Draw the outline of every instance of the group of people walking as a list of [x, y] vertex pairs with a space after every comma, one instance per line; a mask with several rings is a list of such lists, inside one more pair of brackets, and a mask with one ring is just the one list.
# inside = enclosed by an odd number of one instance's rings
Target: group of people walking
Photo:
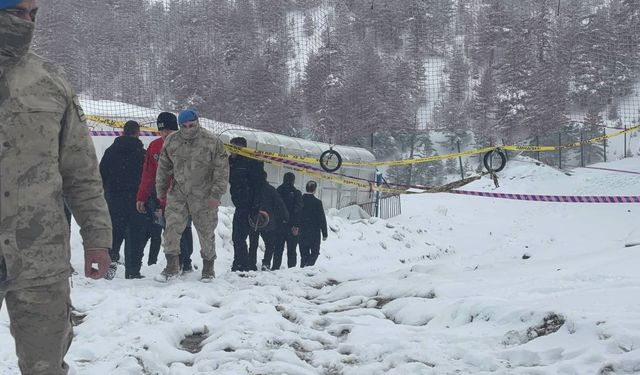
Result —
[[[306, 183], [304, 195], [295, 186], [295, 175], [291, 172], [285, 173], [282, 184], [276, 189], [268, 183], [263, 162], [234, 153], [228, 154], [223, 144], [217, 137], [200, 126], [197, 112], [189, 108], [176, 116], [168, 112], [161, 113], [156, 120], [160, 137], [152, 142], [146, 152], [140, 138], [140, 124], [130, 120], [124, 125], [123, 132], [105, 152], [100, 164], [100, 171], [113, 228], [113, 244], [109, 253], [112, 261], [106, 276], [109, 280], [115, 276], [120, 259], [120, 249], [124, 243], [125, 279], [136, 279], [144, 277], [140, 274], [145, 246], [151, 240], [147, 264], [156, 264], [162, 241], [161, 236], [164, 229], [164, 249], [167, 265], [156, 280], [165, 281], [194, 270], [191, 258], [193, 248], [192, 223], [198, 233], [203, 261], [202, 280], [209, 281], [215, 277], [213, 267], [216, 257], [214, 232], [218, 222], [217, 213], [221, 198], [229, 184], [231, 199], [235, 207], [232, 228], [234, 255], [231, 271], [280, 270], [286, 245], [288, 269], [298, 265], [298, 245], [301, 267], [313, 266], [318, 258], [321, 240], [327, 239], [327, 224], [322, 202], [314, 196], [318, 185], [314, 180]], [[247, 140], [241, 136], [231, 139], [231, 144], [237, 147], [247, 147]], [[264, 257], [259, 268], [257, 257], [260, 237], [264, 243]]]
[[[151, 142], [146, 152], [140, 138], [140, 125], [134, 121], [128, 121], [123, 128], [123, 135], [115, 139], [114, 143], [105, 151], [100, 163], [100, 171], [113, 229], [112, 235], [113, 241], [109, 254], [112, 262], [106, 275], [106, 279], [112, 279], [115, 275], [120, 258], [120, 250], [124, 242], [125, 278], [130, 279], [142, 278], [140, 272], [144, 250], [150, 239], [150, 248], [147, 261], [148, 265], [156, 264], [161, 246], [161, 236], [165, 224], [164, 216], [165, 202], [159, 200], [156, 193], [155, 182], [160, 152], [167, 136], [178, 129], [177, 116], [164, 111], [158, 117], [157, 126], [161, 137]], [[193, 270], [191, 255], [193, 251], [193, 240], [191, 226], [188, 222], [183, 232], [180, 243], [180, 263], [185, 273]]]
[[[236, 208], [233, 219], [232, 239], [234, 248], [234, 258], [231, 271], [248, 271], [257, 270], [257, 252], [259, 237], [263, 239], [265, 247], [261, 270], [277, 270], [281, 268], [285, 245], [287, 249], [287, 267], [292, 268], [297, 265], [297, 253], [296, 248], [300, 245], [300, 267], [313, 266], [319, 254], [320, 241], [327, 238], [327, 224], [322, 202], [314, 196], [318, 184], [314, 181], [307, 182], [304, 196], [295, 186], [295, 175], [291, 172], [285, 173], [282, 184], [276, 189], [268, 183], [263, 162], [245, 157], [238, 154], [233, 154], [229, 157], [230, 173], [230, 191], [232, 202]], [[247, 140], [241, 136], [231, 139], [231, 145], [239, 147], [247, 147]]]

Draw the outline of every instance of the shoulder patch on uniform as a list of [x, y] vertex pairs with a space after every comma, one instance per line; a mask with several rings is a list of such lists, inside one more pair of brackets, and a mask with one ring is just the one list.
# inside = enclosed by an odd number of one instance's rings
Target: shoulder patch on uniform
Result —
[[77, 95], [74, 95], [73, 98], [73, 103], [76, 111], [81, 121], [86, 121], [86, 117], [84, 112], [80, 104], [79, 99]]

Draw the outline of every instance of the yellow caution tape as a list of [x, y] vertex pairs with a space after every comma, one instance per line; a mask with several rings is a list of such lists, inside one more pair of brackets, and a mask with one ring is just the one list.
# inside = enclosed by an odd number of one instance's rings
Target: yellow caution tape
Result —
[[500, 147], [501, 149], [509, 151], [518, 151], [535, 152], [555, 151], [558, 148], [554, 146], [527, 146], [513, 145], [509, 145], [511, 146], [506, 146]]
[[[100, 116], [92, 115], [88, 115], [86, 116], [87, 120], [100, 123], [106, 125], [117, 128], [123, 128], [126, 123], [125, 121], [115, 120]], [[141, 130], [146, 131], [156, 131], [158, 130], [150, 127], [142, 126], [141, 125]]]
[[481, 149], [471, 150], [457, 153], [442, 155], [437, 155], [426, 157], [390, 161], [368, 162], [344, 162], [343, 165], [346, 166], [390, 166], [405, 165], [416, 164], [435, 161], [448, 159], [458, 157], [462, 157], [485, 153], [496, 149], [498, 147], [487, 147]]
[[356, 178], [318, 171], [302, 165], [288, 164], [287, 160], [281, 161], [272, 158], [286, 159], [273, 156], [266, 156], [248, 148], [244, 148], [233, 145], [225, 145], [229, 151], [242, 156], [261, 161], [272, 165], [281, 166], [312, 177], [333, 182], [337, 184], [353, 186], [359, 188], [372, 191], [379, 191], [384, 193], [397, 194], [406, 192], [400, 189], [395, 189], [378, 186], [373, 182], [361, 180]]
[[262, 151], [256, 150], [252, 150], [257, 156], [272, 157], [291, 160], [294, 161], [302, 162], [310, 164], [314, 164], [319, 163], [319, 158], [308, 157], [288, 154], [282, 154], [274, 152]]
[[[387, 161], [363, 162], [352, 162], [346, 161], [341, 164], [347, 167], [362, 167], [393, 166], [410, 165], [449, 159], [453, 158], [470, 156], [489, 152], [499, 148], [508, 151], [535, 152], [547, 152], [579, 147], [584, 144], [593, 144], [625, 134], [636, 131], [640, 129], [640, 123], [630, 128], [580, 142], [559, 146], [542, 146], [520, 145], [495, 146], [442, 155], [437, 155], [425, 157]], [[274, 158], [314, 165], [319, 164], [319, 158], [274, 152], [254, 150], [246, 148], [241, 150], [243, 156], [264, 160], [264, 158]], [[92, 121], [102, 123], [114, 127], [120, 128], [124, 127], [125, 122], [94, 115], [88, 115], [87, 119]], [[230, 152], [240, 153], [240, 148], [232, 145], [226, 145]], [[148, 127], [141, 127], [142, 130], [151, 131], [156, 130]]]
[[[557, 151], [559, 146], [539, 146], [517, 145], [509, 145], [507, 146], [495, 146], [449, 154], [407, 159], [388, 161], [364, 162], [350, 162], [346, 161], [341, 165], [349, 167], [365, 167], [388, 166], [410, 165], [449, 159], [453, 158], [470, 156], [489, 152], [499, 148], [508, 151], [537, 152], [544, 152]], [[246, 149], [245, 152], [253, 156], [259, 156], [270, 157], [311, 164], [318, 164], [320, 159], [308, 157], [272, 152]], [[636, 131], [640, 129], [640, 124], [630, 128], [580, 142], [560, 146], [561, 149], [575, 148], [585, 144], [592, 144], [596, 143], [628, 133]]]

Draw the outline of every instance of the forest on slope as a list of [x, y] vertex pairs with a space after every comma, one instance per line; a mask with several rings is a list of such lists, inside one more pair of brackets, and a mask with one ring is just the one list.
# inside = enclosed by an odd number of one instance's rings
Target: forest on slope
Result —
[[[562, 131], [569, 141], [601, 134], [604, 124], [628, 125], [638, 119], [620, 116], [621, 110], [637, 117], [640, 103], [623, 100], [634, 94], [640, 54], [640, 2], [636, 0], [394, 0], [294, 0], [272, 1], [242, 0], [111, 0], [77, 3], [60, 0], [50, 0], [41, 14], [35, 50], [64, 66], [79, 92], [93, 99], [106, 99], [173, 111], [193, 105], [208, 118], [288, 135], [369, 148], [379, 158], [398, 157], [413, 148], [416, 157], [435, 153], [427, 128], [444, 132], [452, 144], [460, 140], [466, 145], [479, 146], [503, 142], [521, 142], [537, 138], [540, 143], [552, 143]], [[414, 181], [427, 184], [445, 167], [442, 163], [427, 163], [414, 169]]]

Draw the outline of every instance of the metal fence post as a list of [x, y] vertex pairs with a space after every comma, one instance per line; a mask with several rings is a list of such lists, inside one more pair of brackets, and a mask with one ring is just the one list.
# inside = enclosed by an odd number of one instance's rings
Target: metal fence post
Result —
[[624, 129], [624, 158], [627, 158], [627, 135], [626, 130], [627, 132], [627, 127], [625, 124]]
[[584, 150], [583, 137], [583, 133], [581, 130], [580, 135], [580, 153], [581, 163], [581, 167], [583, 167], [585, 166], [584, 159]]
[[559, 133], [558, 136], [558, 144], [559, 162], [559, 169], [562, 169], [562, 156], [561, 139], [561, 133]]
[[603, 146], [604, 162], [607, 162], [607, 146], [606, 131], [606, 127], [603, 127], [603, 136], [606, 138], [603, 138]]
[[[376, 195], [375, 210], [374, 217], [379, 217], [380, 196], [380, 192], [378, 188], [376, 191]], [[382, 172], [378, 171], [376, 171], [376, 186], [379, 187], [382, 183]]]
[[[462, 160], [461, 156], [459, 156], [458, 159], [459, 159], [459, 163], [461, 175], [462, 180], [464, 180], [465, 176], [464, 177], [464, 172]], [[459, 154], [461, 151], [460, 145], [460, 141], [458, 139], [457, 144], [457, 148]]]

